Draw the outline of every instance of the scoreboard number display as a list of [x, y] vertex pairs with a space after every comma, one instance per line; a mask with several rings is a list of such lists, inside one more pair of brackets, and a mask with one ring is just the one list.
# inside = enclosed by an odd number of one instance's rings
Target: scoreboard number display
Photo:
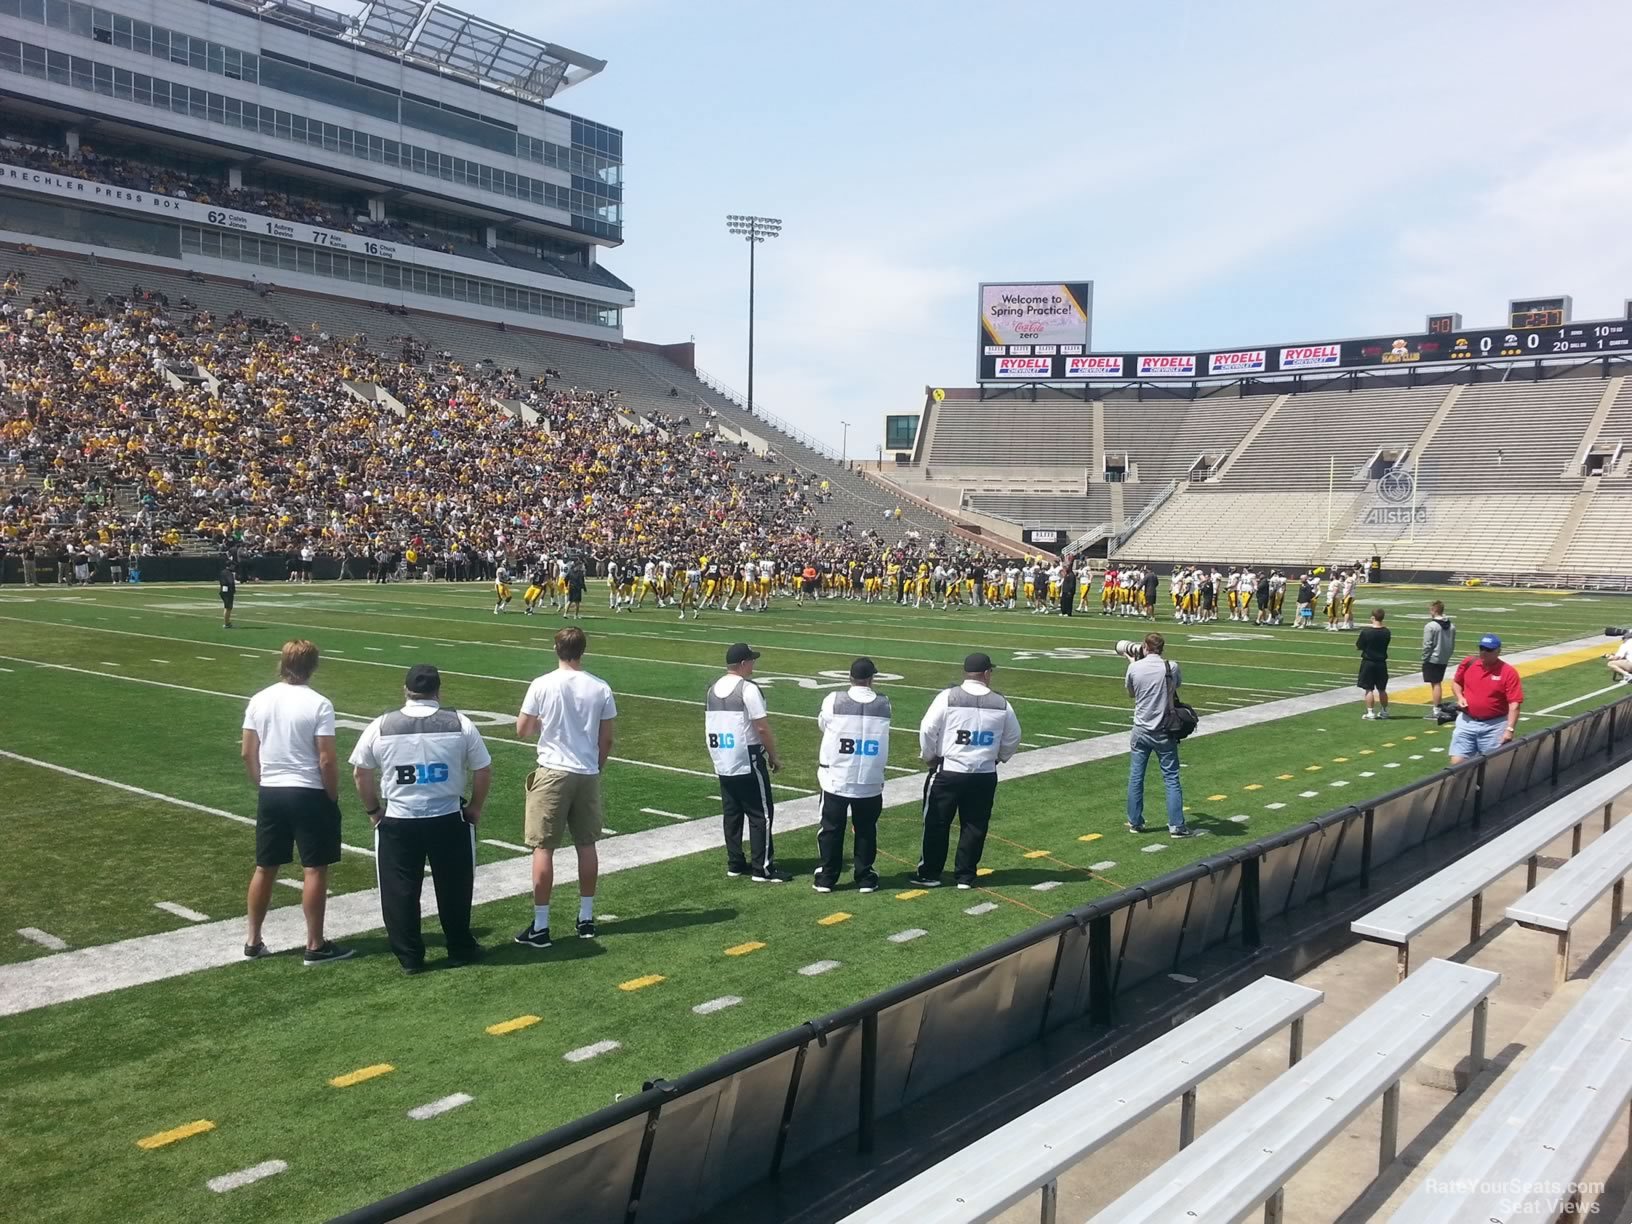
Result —
[[1522, 330], [1560, 327], [1570, 322], [1572, 310], [1572, 299], [1566, 295], [1509, 300], [1509, 328], [1516, 330]]

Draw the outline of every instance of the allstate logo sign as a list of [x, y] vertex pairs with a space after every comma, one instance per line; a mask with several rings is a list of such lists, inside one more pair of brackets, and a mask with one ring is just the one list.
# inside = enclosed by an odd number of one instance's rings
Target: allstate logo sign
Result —
[[1428, 510], [1422, 499], [1412, 471], [1397, 467], [1385, 473], [1379, 480], [1376, 487], [1377, 503], [1366, 510], [1361, 525], [1371, 528], [1390, 527], [1426, 526], [1428, 522]]
[[1377, 493], [1382, 501], [1391, 505], [1403, 505], [1412, 502], [1416, 492], [1414, 476], [1408, 469], [1396, 468], [1386, 472], [1378, 482]]

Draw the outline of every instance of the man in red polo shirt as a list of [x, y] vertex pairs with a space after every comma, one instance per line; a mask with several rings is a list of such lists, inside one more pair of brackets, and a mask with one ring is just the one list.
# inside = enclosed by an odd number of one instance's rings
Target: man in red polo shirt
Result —
[[1497, 635], [1487, 634], [1480, 639], [1478, 656], [1464, 659], [1457, 668], [1453, 680], [1453, 690], [1459, 711], [1449, 751], [1451, 763], [1456, 764], [1476, 755], [1489, 755], [1513, 739], [1523, 699], [1522, 681], [1516, 668], [1500, 659], [1502, 643]]

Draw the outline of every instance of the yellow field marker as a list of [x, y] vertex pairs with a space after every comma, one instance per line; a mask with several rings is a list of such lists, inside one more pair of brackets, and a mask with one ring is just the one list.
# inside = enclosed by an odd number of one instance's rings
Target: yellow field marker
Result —
[[496, 1023], [486, 1027], [485, 1032], [490, 1035], [498, 1036], [503, 1035], [523, 1029], [540, 1022], [541, 1017], [534, 1015], [525, 1015], [507, 1021]]
[[135, 1145], [144, 1150], [153, 1150], [196, 1135], [214, 1130], [216, 1125], [210, 1120], [199, 1120], [168, 1130], [159, 1132], [137, 1140]]
[[1215, 794], [1207, 796], [1207, 801], [1212, 802], [1221, 801], [1227, 799], [1227, 796], [1223, 794]]
[[723, 950], [725, 955], [734, 957], [746, 955], [767, 946], [763, 941], [749, 941]]
[[1394, 742], [1386, 742], [1381, 745], [1384, 749], [1397, 747]]
[[913, 889], [904, 891], [896, 894], [894, 898], [900, 901], [911, 900], [926, 895], [927, 890], [921, 889]]
[[993, 874], [995, 869], [984, 867], [980, 868], [977, 868], [976, 873], [977, 877], [984, 877]]
[[389, 1064], [374, 1064], [349, 1073], [332, 1078], [329, 1082], [330, 1086], [338, 1088], [346, 1088], [392, 1072], [395, 1068]]
[[1351, 758], [1340, 756], [1333, 759], [1333, 763], [1348, 763]]
[[1090, 842], [1101, 839], [1103, 835], [1099, 833], [1092, 833], [1080, 836], [1077, 840], [1081, 842]]
[[1295, 775], [1288, 773], [1284, 773], [1277, 776], [1277, 780], [1292, 780]]
[[853, 915], [847, 912], [839, 911], [817, 920], [819, 925], [830, 926], [838, 924], [851, 919]]
[[1244, 787], [1244, 790], [1251, 792], [1263, 789], [1262, 784], [1249, 784]]
[[1374, 755], [1374, 750], [1370, 749], [1359, 749], [1359, 755], [1365, 756], [1366, 755]]
[[1402, 737], [1406, 741], [1415, 741], [1418, 737], [1414, 735], [1406, 735]]
[[1023, 857], [1027, 859], [1035, 859], [1048, 857], [1050, 852], [1046, 850], [1033, 850], [1025, 853]]
[[1324, 766], [1316, 765], [1311, 765], [1305, 768], [1305, 772], [1318, 772], [1322, 770]]
[[618, 989], [625, 992], [633, 992], [660, 983], [665, 980], [665, 976], [656, 974], [639, 977], [619, 984]]

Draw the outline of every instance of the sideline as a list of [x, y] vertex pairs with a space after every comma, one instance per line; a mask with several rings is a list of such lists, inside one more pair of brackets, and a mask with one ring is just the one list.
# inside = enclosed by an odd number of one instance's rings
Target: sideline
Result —
[[[243, 916], [236, 917], [0, 966], [0, 1016], [13, 1015], [212, 968], [245, 964], [241, 952]], [[710, 820], [698, 820], [610, 838], [599, 844], [602, 877], [719, 847], [719, 829]], [[1352, 684], [1340, 688], [1204, 717], [1195, 735], [1214, 735], [1356, 702]], [[1005, 779], [1024, 778], [1119, 755], [1126, 750], [1126, 736], [1120, 732], [1017, 754], [1004, 768]], [[369, 889], [330, 898], [324, 927], [331, 938], [346, 938], [381, 928], [378, 889]], [[479, 905], [519, 896], [531, 890], [531, 858], [516, 858], [477, 867], [473, 903]], [[304, 945], [304, 920], [297, 906], [272, 909], [263, 930], [269, 947], [288, 949]], [[820, 823], [819, 795], [778, 804], [775, 823], [783, 832]], [[922, 803], [924, 772], [888, 779], [884, 793], [885, 809]], [[1579, 639], [1510, 656], [1511, 663], [1547, 660], [1601, 645], [1597, 639]], [[556, 886], [574, 882], [577, 871], [570, 857], [557, 863]], [[433, 895], [423, 903], [426, 916], [436, 912]]]

